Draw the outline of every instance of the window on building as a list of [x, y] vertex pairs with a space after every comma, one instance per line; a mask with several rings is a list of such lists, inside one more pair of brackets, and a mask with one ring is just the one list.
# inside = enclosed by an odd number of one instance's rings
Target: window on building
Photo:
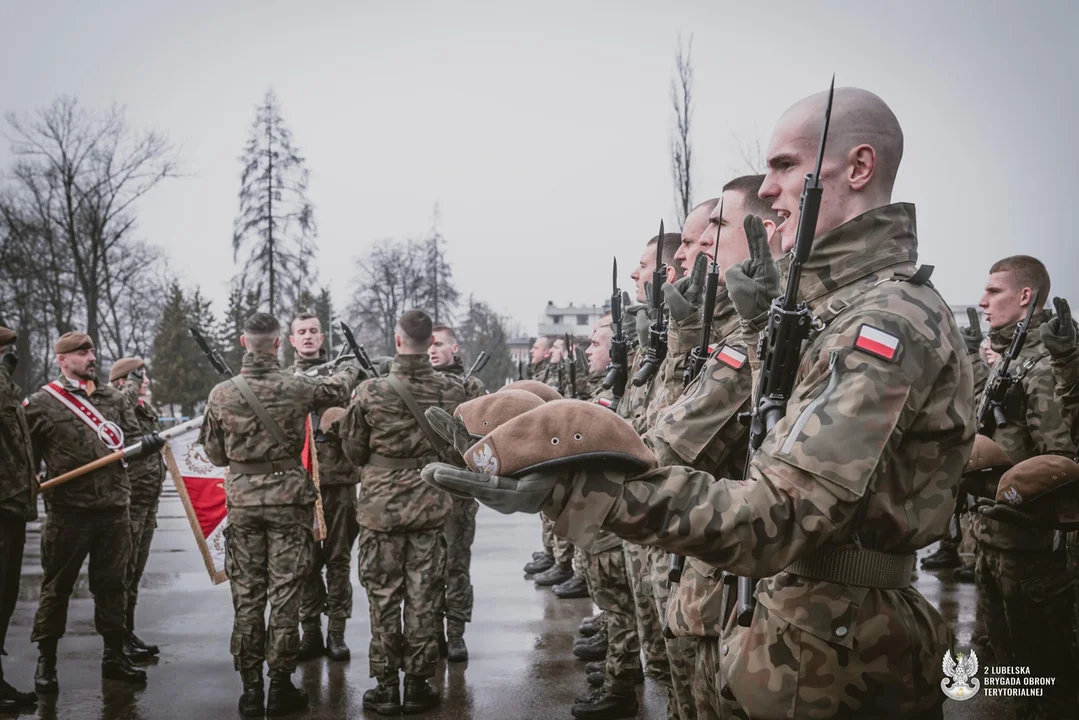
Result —
[[589, 320], [589, 316], [586, 314], [578, 314], [576, 317], [576, 324], [580, 326], [584, 326], [588, 325]]
[[561, 315], [552, 315], [551, 318], [552, 324], [561, 324], [563, 320], [563, 316]]

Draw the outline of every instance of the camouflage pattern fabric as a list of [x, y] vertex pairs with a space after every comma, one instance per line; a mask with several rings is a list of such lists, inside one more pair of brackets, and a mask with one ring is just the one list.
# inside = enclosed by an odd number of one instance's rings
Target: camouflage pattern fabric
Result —
[[646, 673], [658, 682], [668, 692], [669, 706], [673, 706], [673, 693], [670, 676], [671, 670], [654, 595], [651, 584], [651, 578], [648, 568], [647, 548], [628, 542], [623, 542], [623, 549], [626, 567], [633, 598], [639, 641], [642, 648]]
[[[320, 487], [335, 485], [348, 485], [355, 486], [359, 481], [359, 469], [352, 464], [344, 454], [339, 441], [331, 442], [316, 432], [316, 450], [318, 462]], [[332, 377], [333, 369], [324, 365], [325, 361], [319, 357], [307, 359], [297, 357], [295, 362], [288, 370], [300, 376], [315, 367], [319, 368], [314, 376], [319, 378]], [[312, 417], [313, 427], [318, 429], [320, 416], [317, 412]], [[363, 375], [358, 374], [348, 390], [349, 394]], [[350, 396], [346, 395], [339, 406], [344, 407]]]
[[587, 554], [585, 574], [590, 580], [593, 601], [605, 614], [606, 629], [609, 643], [604, 666], [604, 687], [618, 694], [628, 694], [634, 691], [634, 674], [641, 669], [639, 640], [637, 632], [633, 599], [626, 571], [625, 556], [619, 544], [614, 548]]
[[308, 627], [320, 625], [320, 615], [325, 614], [331, 621], [344, 621], [351, 617], [353, 597], [350, 570], [350, 557], [352, 545], [358, 533], [358, 526], [356, 522], [356, 487], [350, 484], [333, 484], [320, 488], [327, 535], [323, 541], [313, 543], [313, 567], [303, 584], [299, 617]]
[[[442, 603], [445, 554], [445, 537], [439, 528], [398, 533], [388, 533], [362, 528], [359, 537], [358, 562], [360, 580], [368, 595], [372, 633], [369, 652], [370, 677], [397, 680], [399, 671], [422, 678], [429, 678], [434, 675], [438, 660], [437, 619]], [[402, 618], [402, 604], [406, 610]]]
[[1051, 359], [1050, 365], [1055, 384], [1055, 395], [1063, 416], [1067, 421], [1071, 431], [1071, 437], [1073, 445], [1079, 445], [1079, 347], [1061, 359]]
[[461, 381], [463, 385], [467, 399], [472, 399], [483, 396], [486, 392], [485, 386], [481, 379], [475, 375], [471, 375], [467, 380], [464, 377], [467, 371], [459, 357], [454, 357], [453, 361], [449, 366], [433, 368], [439, 372], [454, 377]]
[[[777, 424], [751, 462], [749, 483], [679, 467], [662, 468], [628, 479], [614, 472], [590, 468], [564, 474], [544, 512], [571, 528], [574, 542], [593, 533], [596, 523], [629, 540], [696, 557], [736, 574], [762, 578], [751, 628], [725, 627], [721, 693], [728, 714], [758, 717], [862, 717], [940, 712], [941, 661], [953, 638], [934, 607], [914, 589], [873, 589], [799, 577], [782, 571], [802, 554], [820, 547], [860, 547], [903, 556], [941, 539], [952, 514], [958, 483], [974, 437], [973, 377], [964, 343], [948, 306], [933, 288], [903, 281], [916, 271], [914, 206], [898, 204], [872, 210], [817, 238], [803, 275], [801, 294], [826, 327], [807, 346], [786, 416]], [[866, 324], [898, 341], [891, 360], [859, 348], [857, 343]]]
[[694, 639], [697, 644], [696, 653], [696, 663], [694, 677], [694, 695], [698, 720], [719, 720], [723, 718], [724, 704], [719, 697], [719, 689], [722, 684], [720, 639], [716, 637], [698, 637]]
[[37, 484], [35, 473], [36, 464], [33, 451], [30, 430], [21, 400], [22, 393], [20, 388], [11, 381], [9, 366], [0, 362], [0, 456], [5, 460], [0, 466], [0, 515], [5, 521], [17, 519], [27, 521], [37, 519], [37, 506], [36, 502]]
[[19, 597], [23, 554], [26, 534], [26, 521], [21, 519], [0, 514], [0, 651], [4, 650], [10, 619], [15, 609]]
[[129, 509], [129, 516], [131, 540], [131, 549], [125, 577], [126, 590], [126, 613], [128, 630], [134, 630], [133, 618], [138, 599], [138, 588], [147, 563], [154, 534], [157, 527], [157, 506], [144, 505], [132, 505]]
[[[691, 637], [669, 637], [663, 636], [671, 677], [671, 692], [668, 697], [668, 717], [680, 720], [695, 720], [696, 716], [695, 702], [693, 693], [696, 643]], [[654, 596], [657, 616], [662, 623], [668, 614], [668, 608], [671, 592], [671, 584], [668, 577], [670, 565], [670, 554], [661, 548], [652, 546], [647, 548], [648, 569]]]
[[[262, 672], [264, 660], [270, 671], [290, 673], [295, 670], [299, 639], [299, 612], [304, 581], [310, 570], [313, 551], [312, 509], [310, 505], [230, 506], [228, 526], [225, 530], [226, 546], [225, 565], [231, 588], [235, 617], [230, 647], [236, 670]], [[266, 617], [267, 603], [269, 607], [268, 623]]]

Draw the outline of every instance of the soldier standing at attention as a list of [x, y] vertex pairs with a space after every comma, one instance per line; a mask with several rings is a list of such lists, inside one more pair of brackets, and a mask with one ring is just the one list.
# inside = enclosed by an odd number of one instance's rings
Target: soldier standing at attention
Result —
[[[471, 548], [475, 535], [478, 504], [474, 499], [452, 497], [452, 510], [443, 529], [446, 538], [447, 548], [444, 608], [446, 648], [445, 654], [450, 662], [464, 662], [468, 660], [468, 650], [463, 638], [466, 623], [471, 621], [473, 602], [473, 590], [470, 578]], [[474, 375], [464, 379], [465, 369], [457, 354], [460, 349], [453, 329], [444, 325], [433, 325], [433, 341], [428, 350], [428, 356], [435, 371], [462, 380], [466, 399], [471, 400], [487, 393], [481, 380]], [[439, 622], [440, 642], [442, 641], [442, 618]]]
[[[423, 417], [424, 409], [437, 406], [451, 413], [466, 399], [461, 382], [433, 370], [427, 353], [433, 341], [431, 318], [420, 310], [409, 310], [401, 316], [395, 329], [395, 355], [388, 375], [361, 382], [341, 424], [342, 446], [349, 459], [363, 470], [357, 516], [360, 527], [358, 558], [360, 580], [368, 595], [371, 617], [370, 674], [378, 684], [363, 695], [363, 708], [383, 714], [416, 713], [438, 706], [440, 698], [426, 680], [434, 675], [438, 659], [438, 621], [444, 587], [445, 539], [442, 529], [452, 510], [451, 496], [423, 482], [419, 471], [427, 464], [439, 460], [444, 443]], [[399, 674], [405, 673], [403, 706], [401, 700]]]
[[[555, 537], [553, 533], [553, 523], [541, 516], [542, 544], [544, 549], [539, 552], [534, 552], [531, 560], [524, 566], [523, 571], [529, 575], [537, 575], [545, 572], [555, 566]], [[547, 382], [547, 378], [551, 371], [550, 357], [552, 352], [553, 340], [545, 336], [538, 336], [534, 342], [530, 352], [530, 360], [529, 377], [540, 382]]]
[[[229, 468], [225, 486], [229, 523], [226, 532], [226, 569], [231, 585], [235, 615], [231, 644], [236, 669], [241, 673], [244, 688], [238, 710], [246, 717], [277, 716], [307, 707], [308, 695], [292, 685], [291, 676], [297, 661], [299, 610], [304, 580], [310, 572], [313, 553], [313, 508], [317, 491], [300, 458], [305, 438], [307, 414], [319, 409], [344, 404], [360, 370], [350, 362], [332, 376], [323, 378], [300, 377], [282, 369], [278, 359], [281, 337], [280, 322], [272, 315], [257, 312], [245, 321], [240, 343], [246, 350], [239, 375], [217, 385], [209, 395], [200, 440], [210, 461]], [[264, 709], [263, 662], [269, 666], [270, 686]], [[265, 614], [269, 602], [268, 630]]]
[[[26, 523], [37, 518], [35, 465], [29, 428], [21, 401], [21, 390], [11, 379], [19, 360], [14, 351], [17, 333], [0, 325], [0, 457], [4, 458], [0, 466], [0, 585], [0, 651], [3, 650], [9, 622], [18, 600], [23, 552], [25, 541]], [[0, 711], [13, 711], [36, 704], [37, 694], [19, 692], [5, 681], [0, 666]]]
[[[41, 595], [30, 640], [38, 644], [40, 654], [35, 675], [35, 687], [38, 694], [57, 694], [56, 653], [58, 641], [64, 634], [69, 600], [84, 560], [89, 557], [89, 582], [95, 603], [95, 629], [103, 636], [105, 647], [102, 663], [102, 678], [137, 684], [146, 683], [146, 673], [132, 666], [124, 652], [126, 591], [125, 578], [132, 549], [131, 529], [128, 513], [130, 486], [125, 464], [116, 461], [48, 491], [45, 500], [47, 514], [41, 541], [43, 572]], [[139, 439], [145, 456], [159, 451], [165, 442], [155, 433], [139, 436], [140, 425], [121, 392], [110, 386], [96, 387], [96, 355], [90, 336], [73, 331], [60, 337], [53, 345], [62, 376], [28, 397], [25, 406], [35, 459], [44, 461], [50, 479], [114, 452]]]
[[[332, 661], [350, 660], [350, 651], [344, 640], [346, 621], [351, 617], [352, 591], [350, 576], [350, 552], [358, 530], [355, 518], [356, 486], [359, 481], [359, 470], [345, 458], [338, 445], [322, 428], [322, 417], [317, 413], [312, 416], [318, 465], [322, 504], [326, 528], [326, 538], [320, 543], [315, 543], [313, 567], [304, 584], [300, 608], [302, 635], [297, 657], [300, 661], [311, 659], [325, 653]], [[333, 374], [331, 366], [324, 363], [322, 350], [325, 338], [318, 316], [304, 311], [291, 322], [289, 341], [295, 350], [296, 358], [290, 370], [296, 374], [304, 374], [321, 365], [313, 376], [323, 377]], [[324, 646], [321, 627], [321, 616], [324, 612], [328, 618], [328, 627]], [[322, 577], [324, 567], [326, 579]]]

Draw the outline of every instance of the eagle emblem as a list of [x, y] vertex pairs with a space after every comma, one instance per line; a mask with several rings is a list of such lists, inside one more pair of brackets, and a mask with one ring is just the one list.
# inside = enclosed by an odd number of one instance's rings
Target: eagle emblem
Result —
[[497, 475], [499, 468], [499, 462], [489, 444], [483, 443], [473, 455], [473, 463], [476, 470], [482, 473], [490, 475]]
[[1023, 501], [1022, 496], [1014, 486], [1007, 488], [1003, 495], [1003, 499], [1009, 504], [1014, 506], [1021, 505]]
[[942, 668], [945, 677], [941, 682], [941, 687], [944, 693], [953, 700], [964, 701], [974, 696], [980, 690], [980, 682], [977, 676], [979, 666], [976, 654], [972, 649], [967, 656], [958, 652], [954, 660], [949, 649], [943, 659]]

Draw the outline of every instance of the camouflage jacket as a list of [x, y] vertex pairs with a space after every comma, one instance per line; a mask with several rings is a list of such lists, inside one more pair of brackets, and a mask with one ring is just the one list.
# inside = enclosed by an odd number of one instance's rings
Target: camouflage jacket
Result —
[[[822, 546], [869, 549], [907, 556], [945, 536], [974, 435], [973, 377], [965, 346], [948, 305], [931, 287], [903, 281], [916, 271], [914, 206], [898, 204], [872, 210], [815, 239], [800, 289], [811, 309], [827, 326], [806, 347], [788, 410], [750, 462], [750, 483], [680, 467], [664, 468], [626, 479], [611, 471], [583, 469], [567, 474], [544, 512], [557, 517], [556, 530], [577, 543], [601, 526], [628, 540], [698, 557], [736, 574], [760, 578], [752, 627], [727, 626], [724, 639], [732, 651], [723, 668], [726, 684], [751, 717], [791, 717], [812, 711], [822, 717], [875, 713], [869, 707], [907, 716], [939, 706], [940, 662], [951, 640], [948, 627], [932, 605], [914, 589], [887, 590], [820, 581], [782, 571], [794, 561]], [[891, 347], [863, 342], [869, 336], [896, 343]], [[789, 639], [783, 634], [789, 625], [802, 632]]]
[[557, 388], [558, 367], [545, 358], [539, 363], [534, 364], [530, 366], [530, 378], [553, 386]]
[[650, 428], [648, 412], [659, 384], [659, 373], [650, 381], [638, 387], [633, 386], [632, 380], [641, 367], [646, 357], [647, 348], [637, 347], [635, 351], [629, 355], [631, 360], [628, 370], [628, 377], [624, 395], [618, 406], [619, 415], [630, 422], [636, 432], [644, 438], [647, 434]]
[[[108, 455], [112, 452], [89, 426], [58, 400], [44, 390], [38, 390], [27, 399], [25, 407], [36, 462], [44, 460], [47, 470], [47, 480]], [[68, 510], [95, 510], [127, 507], [130, 499], [130, 486], [125, 462], [114, 462], [46, 492], [45, 499], [47, 507]], [[134, 442], [140, 433], [139, 423], [123, 395], [117, 390], [105, 384], [98, 386], [92, 396], [87, 396], [85, 390], [61, 376], [58, 381], [77, 397], [89, 400], [105, 419], [118, 425], [123, 432], [125, 445]]]
[[[323, 433], [318, 429], [322, 412], [316, 412], [311, 415], [311, 421], [313, 425], [320, 485], [356, 485], [359, 481], [359, 471], [345, 456], [338, 439]], [[323, 358], [304, 359], [297, 356], [296, 360], [288, 370], [295, 374], [301, 375], [325, 363]], [[321, 368], [310, 377], [327, 377], [333, 375], [333, 369], [328, 366]], [[347, 400], [339, 404], [344, 408]], [[353, 387], [349, 387], [350, 395]]]
[[[276, 355], [271, 353], [246, 353], [243, 358], [241, 373], [269, 415], [280, 426], [288, 441], [288, 447], [280, 445], [244, 399], [238, 387], [230, 380], [217, 384], [210, 393], [200, 437], [208, 458], [216, 465], [227, 466], [231, 463], [260, 463], [299, 459], [305, 441], [307, 415], [317, 410], [344, 405], [360, 370], [353, 363], [343, 365], [336, 374], [328, 377], [307, 377], [282, 369]], [[314, 503], [316, 494], [313, 482], [305, 469], [301, 466], [271, 474], [228, 473], [225, 484], [228, 507], [244, 507], [286, 505], [304, 505]]]
[[[584, 548], [587, 552], [597, 553], [621, 546], [623, 541], [616, 535], [610, 532], [600, 531], [590, 545]], [[596, 385], [596, 390], [591, 396], [591, 401], [604, 407], [617, 411], [614, 405], [614, 395], [611, 389], [602, 389], [602, 375], [597, 373], [592, 375], [599, 375], [599, 381]]]
[[[165, 476], [165, 465], [162, 453], [158, 452], [128, 461], [128, 475], [131, 491], [130, 502], [132, 506], [156, 506], [162, 490]], [[137, 420], [141, 435], [162, 430], [157, 409], [138, 397], [142, 381], [129, 377], [121, 390]]]
[[465, 380], [463, 375], [467, 372], [459, 358], [455, 357], [453, 363], [445, 367], [433, 368], [438, 372], [455, 378], [461, 381], [464, 387], [465, 393], [467, 399], [472, 399], [483, 396], [487, 393], [486, 389], [482, 381], [474, 375]]
[[[1010, 366], [1009, 373], [1016, 374], [1020, 381], [1012, 385], [1004, 400], [1004, 412], [1009, 421], [1008, 425], [994, 430], [991, 436], [1015, 464], [1041, 454], [1057, 454], [1073, 457], [1077, 448], [1061, 405], [1055, 394], [1055, 383], [1048, 353], [1043, 343], [1038, 329], [1044, 320], [1044, 314], [1036, 313], [1031, 321], [1031, 327], [1022, 350]], [[1050, 551], [1053, 546], [1054, 530], [1025, 528], [983, 517], [974, 526], [974, 533], [979, 542], [1003, 550]], [[1011, 342], [1017, 325], [990, 332], [990, 342], [995, 352], [1003, 352]]]
[[[384, 376], [361, 383], [341, 425], [343, 449], [351, 461], [362, 468], [361, 489], [357, 505], [357, 520], [362, 527], [381, 532], [399, 532], [428, 529], [442, 526], [450, 512], [452, 503], [449, 495], [422, 480], [419, 468], [395, 468], [381, 467], [371, 462], [373, 455], [396, 459], [425, 458], [432, 462], [438, 459], [437, 452], [403, 401]], [[408, 390], [422, 411], [437, 405], [452, 413], [466, 398], [463, 386], [459, 380], [434, 371], [426, 355], [396, 355], [390, 370]]]
[[37, 518], [36, 492], [37, 485], [31, 435], [22, 403], [20, 388], [12, 382], [8, 366], [0, 363], [0, 454], [3, 458], [0, 468], [0, 518], [6, 516], [28, 521]]
[[1063, 415], [1066, 419], [1071, 431], [1071, 437], [1073, 445], [1079, 445], [1079, 348], [1075, 348], [1069, 355], [1059, 359], [1053, 359], [1050, 363], [1055, 382], [1055, 394]]

